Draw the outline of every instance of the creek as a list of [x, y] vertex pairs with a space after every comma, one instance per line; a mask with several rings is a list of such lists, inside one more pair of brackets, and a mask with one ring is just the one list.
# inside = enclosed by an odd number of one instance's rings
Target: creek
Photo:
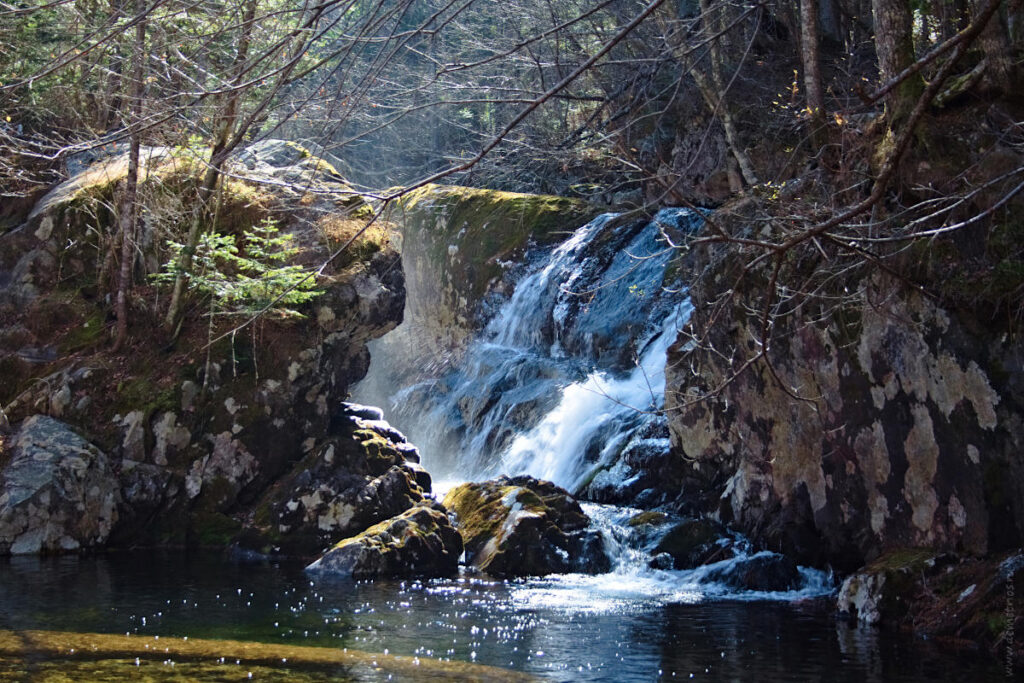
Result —
[[[490, 316], [459, 361], [443, 372], [406, 382], [388, 374], [389, 354], [414, 353], [383, 341], [375, 350], [371, 373], [354, 398], [384, 407], [387, 418], [416, 444], [439, 489], [500, 474], [527, 474], [551, 480], [588, 500], [584, 509], [604, 536], [612, 572], [500, 581], [467, 572], [455, 580], [359, 582], [310, 578], [293, 562], [236, 564], [218, 555], [132, 552], [89, 557], [9, 558], [0, 562], [0, 680], [21, 680], [25, 669], [37, 672], [33, 680], [49, 680], [49, 673], [93, 680], [120, 680], [139, 675], [158, 680], [322, 680], [485, 679], [488, 669], [430, 669], [430, 661], [503, 668], [558, 681], [744, 680], [919, 681], [999, 678], [999, 663], [965, 656], [904, 635], [859, 628], [835, 619], [832, 578], [824, 572], [801, 567], [799, 582], [785, 591], [762, 591], [727, 586], [720, 577], [747, 559], [765, 557], [734, 535], [735, 557], [694, 569], [676, 570], [649, 566], [653, 532], [629, 523], [642, 509], [678, 502], [652, 472], [665, 465], [670, 445], [663, 407], [665, 355], [692, 309], [683, 287], [666, 274], [675, 252], [665, 236], [692, 232], [702, 221], [696, 212], [664, 209], [649, 223], [622, 224], [609, 214], [595, 219], [552, 250], [531, 255], [510, 297], [492, 306]], [[52, 650], [60, 656], [19, 658], [10, 642], [28, 631], [116, 634], [129, 640]], [[323, 652], [366, 653], [342, 666], [288, 646], [313, 646]], [[187, 638], [198, 644], [193, 651], [152, 656], [153, 649]], [[270, 644], [270, 649], [237, 654], [223, 639]]]
[[[135, 552], [89, 557], [18, 557], [0, 560], [0, 649], [6, 632], [30, 629], [128, 634], [135, 649], [65, 650], [48, 661], [37, 656], [22, 660], [0, 650], [0, 680], [171, 680], [238, 681], [253, 673], [253, 680], [450, 680], [461, 672], [471, 679], [481, 671], [432, 671], [427, 665], [431, 658], [511, 669], [554, 681], [748, 680], [753, 681], [927, 681], [1002, 680], [999, 663], [900, 634], [855, 627], [833, 619], [829, 601], [709, 598], [682, 582], [656, 595], [626, 581], [613, 592], [608, 585], [598, 591], [586, 577], [557, 577], [500, 583], [467, 576], [456, 580], [414, 581], [310, 581], [299, 564], [232, 564], [219, 555]], [[318, 663], [300, 665], [295, 645], [316, 646], [305, 651], [364, 651], [377, 666], [339, 668]], [[271, 666], [252, 651], [236, 654], [237, 648], [219, 639], [265, 642], [277, 661]], [[396, 655], [420, 659], [423, 675], [388, 671], [386, 659]], [[190, 656], [163, 653], [162, 648], [186, 637], [205, 648]]]

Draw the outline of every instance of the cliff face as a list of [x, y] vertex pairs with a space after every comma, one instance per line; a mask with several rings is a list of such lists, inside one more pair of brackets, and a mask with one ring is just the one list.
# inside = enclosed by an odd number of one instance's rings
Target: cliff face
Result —
[[386, 343], [400, 345], [407, 351], [400, 354], [410, 365], [402, 371], [406, 377], [415, 375], [419, 370], [453, 354], [458, 355], [483, 322], [482, 312], [490, 295], [510, 292], [514, 276], [529, 248], [556, 244], [599, 212], [596, 208], [582, 201], [552, 196], [523, 194], [465, 187], [428, 185], [406, 195], [387, 216], [401, 234], [403, 266], [407, 277], [408, 296], [404, 322], [395, 335], [390, 335]]
[[[669, 352], [667, 402], [674, 450], [687, 460], [687, 486], [711, 510], [771, 548], [792, 554], [804, 562], [853, 570], [892, 548], [915, 547], [973, 555], [996, 553], [1019, 545], [1024, 537], [1024, 464], [1019, 456], [1024, 442], [1024, 354], [1016, 338], [989, 330], [968, 312], [945, 310], [923, 294], [877, 274], [847, 285], [851, 293], [840, 306], [807, 304], [776, 320], [768, 356], [777, 378], [762, 358], [732, 378], [760, 336], [759, 320], [749, 319], [742, 307], [753, 300], [752, 292], [740, 292], [711, 330], [705, 350], [690, 349], [686, 332]], [[692, 294], [695, 301], [712, 301], [729, 286], [729, 268], [738, 262], [725, 258]], [[690, 330], [705, 329], [710, 307], [697, 305]]]
[[[123, 158], [96, 164], [49, 193], [22, 228], [4, 235], [0, 268], [0, 365], [3, 369], [2, 408], [12, 436], [0, 439], [0, 552], [62, 550], [60, 543], [18, 543], [26, 528], [47, 523], [46, 505], [34, 505], [38, 519], [22, 525], [22, 512], [13, 509], [28, 499], [20, 494], [24, 478], [5, 461], [20, 462], [18, 444], [29, 443], [23, 429], [37, 414], [54, 418], [46, 428], [65, 442], [89, 441], [75, 452], [93, 453], [110, 481], [116, 508], [103, 533], [63, 544], [69, 549], [78, 545], [192, 543], [224, 545], [242, 530], [270, 522], [255, 515], [254, 505], [281, 480], [341, 451], [350, 462], [370, 452], [359, 444], [379, 442], [345, 423], [339, 431], [339, 408], [351, 385], [365, 375], [370, 360], [365, 344], [400, 323], [406, 290], [399, 257], [384, 234], [363, 238], [348, 254], [323, 269], [317, 298], [298, 307], [304, 318], [271, 317], [208, 346], [212, 324], [202, 303], [186, 316], [178, 341], [170, 346], [159, 325], [161, 297], [150, 284], [137, 284], [128, 345], [119, 352], [110, 351], [108, 310], [101, 295], [104, 241], [112, 230], [110, 209], [124, 175]], [[227, 234], [268, 218], [277, 222], [298, 247], [293, 263], [318, 265], [362, 223], [363, 204], [329, 167], [287, 143], [265, 144], [242, 153], [232, 169], [236, 177], [225, 184], [221, 232]], [[156, 149], [142, 187], [147, 200], [137, 270], [155, 270], [163, 217], [174, 214], [189, 183], [170, 152]], [[332, 528], [311, 512], [307, 518], [256, 536], [287, 546], [285, 534]], [[384, 468], [351, 466], [353, 497], [391, 465], [404, 467], [405, 456], [398, 452]], [[412, 468], [400, 472], [418, 492]], [[47, 483], [29, 482], [43, 496]]]

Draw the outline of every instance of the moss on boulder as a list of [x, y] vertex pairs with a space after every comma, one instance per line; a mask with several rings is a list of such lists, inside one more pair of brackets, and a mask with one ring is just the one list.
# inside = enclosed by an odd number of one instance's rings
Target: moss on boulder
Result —
[[338, 575], [358, 579], [403, 576], [421, 576], [438, 577], [454, 575], [458, 570], [458, 562], [463, 550], [462, 540], [458, 532], [453, 528], [443, 507], [435, 503], [416, 506], [398, 516], [374, 525], [357, 536], [340, 541], [306, 569], [309, 573]]
[[603, 540], [599, 534], [589, 529], [590, 520], [569, 493], [549, 482], [525, 476], [503, 477], [485, 482], [463, 484], [449, 491], [443, 504], [455, 514], [457, 527], [464, 538], [468, 563], [494, 576], [523, 576], [570, 572], [599, 573], [610, 570], [610, 563], [604, 551]]
[[459, 349], [480, 323], [481, 306], [489, 295], [509, 286], [505, 276], [521, 261], [529, 248], [557, 243], [574, 230], [600, 213], [599, 209], [583, 201], [547, 195], [522, 194], [475, 188], [428, 185], [408, 193], [393, 205], [388, 218], [401, 234], [404, 266], [409, 282], [408, 320], [402, 327], [418, 341], [409, 348], [424, 348], [424, 356]]

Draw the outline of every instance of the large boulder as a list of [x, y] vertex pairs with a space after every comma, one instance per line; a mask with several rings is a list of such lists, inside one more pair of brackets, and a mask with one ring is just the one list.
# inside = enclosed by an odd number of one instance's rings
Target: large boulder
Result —
[[498, 577], [540, 575], [571, 572], [598, 573], [608, 571], [610, 567], [602, 536], [589, 528], [590, 520], [569, 493], [551, 483], [526, 476], [512, 477], [503, 476], [486, 482], [463, 484], [451, 490], [444, 499], [444, 505], [455, 514], [456, 524], [465, 542], [467, 562], [485, 572]]
[[118, 480], [111, 468], [107, 456], [72, 430], [68, 425], [50, 417], [36, 416], [23, 422], [17, 432], [9, 438], [9, 447], [0, 439], [0, 462], [4, 466], [0, 470], [0, 554], [23, 554], [72, 551], [104, 544], [116, 522], [121, 496]]
[[711, 567], [703, 577], [704, 581], [718, 583], [735, 590], [745, 590], [763, 592], [771, 592], [788, 591], [798, 588], [802, 581], [797, 565], [793, 560], [782, 555], [765, 551], [760, 553]]
[[735, 556], [733, 540], [723, 525], [710, 518], [683, 520], [672, 525], [656, 543], [651, 552], [655, 557], [664, 554], [671, 556], [673, 569], [689, 569], [702, 565], [729, 559]]
[[305, 569], [312, 574], [327, 574], [358, 579], [406, 576], [437, 577], [450, 576], [458, 573], [458, 562], [463, 550], [462, 538], [451, 524], [443, 507], [435, 503], [417, 506], [397, 516], [371, 527], [357, 536], [342, 540]]
[[381, 419], [378, 409], [342, 403], [332, 424], [332, 435], [272, 486], [255, 506], [236, 540], [245, 549], [270, 554], [313, 556], [340, 539], [351, 537], [382, 521], [396, 516], [426, 500], [431, 488], [430, 476], [418, 464], [418, 453], [402, 434]]

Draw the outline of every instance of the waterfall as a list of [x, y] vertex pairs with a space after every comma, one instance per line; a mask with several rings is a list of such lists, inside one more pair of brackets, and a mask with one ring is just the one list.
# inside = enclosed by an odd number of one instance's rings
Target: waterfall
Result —
[[[666, 353], [692, 309], [683, 290], [668, 291], [664, 273], [676, 250], [665, 240], [665, 228], [690, 233], [701, 224], [701, 214], [685, 209], [663, 209], [647, 224], [624, 224], [613, 214], [605, 214], [581, 227], [554, 249], [538, 256], [516, 284], [512, 295], [497, 309], [457, 366], [443, 375], [405, 387], [393, 387], [387, 399], [389, 419], [420, 448], [425, 466], [441, 481], [479, 479], [501, 474], [531, 474], [575, 491], [597, 478], [599, 482], [629, 475], [619, 460], [632, 449], [668, 449], [667, 429], [662, 415]], [[381, 397], [358, 392], [357, 400], [383, 402]]]
[[[693, 308], [686, 299], [667, 317], [660, 333], [647, 345], [635, 367], [621, 378], [602, 371], [591, 372], [585, 379], [572, 383], [562, 390], [560, 401], [536, 426], [514, 438], [503, 456], [501, 469], [512, 474], [525, 474], [552, 481], [569, 490], [578, 490], [585, 479], [596, 470], [609, 465], [638, 432], [664, 420], [659, 412], [664, 403], [665, 378], [664, 373], [667, 350]], [[596, 448], [598, 453], [597, 461], [588, 467], [584, 458]], [[646, 444], [668, 448], [668, 439]]]
[[[386, 399], [388, 418], [416, 444], [440, 491], [459, 481], [488, 479], [499, 474], [527, 474], [553, 482], [589, 501], [583, 505], [594, 529], [601, 534], [613, 571], [598, 575], [572, 574], [532, 580], [516, 589], [527, 603], [578, 609], [583, 603], [598, 611], [664, 602], [695, 602], [712, 596], [734, 599], [796, 599], [827, 594], [833, 583], [825, 573], [796, 567], [772, 552], [755, 553], [748, 541], [731, 532], [721, 537], [722, 552], [711, 564], [675, 569], [671, 558], [657, 557], [659, 543], [681, 518], [668, 516], [664, 525], [633, 524], [642, 508], [672, 502], [680, 486], [665, 474], [680, 463], [670, 453], [667, 422], [663, 414], [666, 353], [693, 310], [685, 290], [665, 275], [675, 250], [665, 240], [664, 226], [687, 233], [700, 226], [701, 214], [682, 209], [665, 209], [646, 224], [623, 225], [612, 215], [602, 216], [581, 227], [555, 249], [535, 256], [509, 296], [497, 309], [457, 364], [442, 375], [404, 387], [392, 387], [386, 396], [356, 393], [355, 399], [370, 403]], [[743, 587], [752, 575], [758, 585]]]

